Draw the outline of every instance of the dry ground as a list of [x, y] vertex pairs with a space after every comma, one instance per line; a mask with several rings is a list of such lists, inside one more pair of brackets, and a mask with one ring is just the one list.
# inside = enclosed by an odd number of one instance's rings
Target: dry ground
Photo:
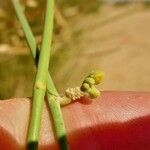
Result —
[[[99, 89], [106, 90], [115, 90], [150, 91], [150, 22], [150, 8], [146, 8], [141, 5], [127, 5], [121, 7], [109, 6], [105, 6], [100, 9], [99, 12], [87, 15], [83, 14], [78, 16], [74, 16], [69, 23], [71, 33], [73, 38], [69, 39], [66, 34], [66, 38], [69, 44], [67, 48], [68, 50], [67, 52], [65, 51], [57, 58], [61, 59], [53, 61], [53, 66], [52, 70], [55, 71], [53, 75], [56, 83], [57, 83], [59, 91], [63, 91], [64, 88], [80, 85], [85, 75], [91, 70], [100, 68], [105, 71], [106, 75], [105, 79]], [[22, 53], [19, 61], [11, 55], [11, 59], [7, 60], [9, 66], [15, 62], [13, 68], [9, 70], [6, 78], [5, 74], [1, 76], [2, 81], [0, 87], [1, 91], [0, 96], [2, 99], [7, 97], [3, 94], [5, 90], [6, 96], [29, 96], [32, 94], [33, 74], [33, 64], [32, 60], [23, 56], [22, 55], [29, 55], [29, 53]], [[4, 69], [8, 67], [3, 62], [0, 67], [2, 73]], [[3, 91], [4, 84], [7, 83], [8, 88]], [[16, 65], [20, 66], [20, 70], [15, 70]], [[4, 60], [3, 54], [1, 53], [1, 59], [2, 63]], [[57, 44], [53, 46], [56, 47], [59, 45], [59, 38], [57, 42]], [[8, 89], [13, 92], [8, 93]], [[57, 71], [54, 69], [56, 64]], [[5, 80], [4, 80], [3, 76], [5, 76]], [[20, 52], [24, 51], [21, 47], [22, 51]], [[9, 50], [10, 54], [12, 52]], [[25, 60], [23, 64], [23, 59]], [[25, 61], [28, 60], [28, 63]], [[11, 72], [12, 69], [13, 75]]]
[[[87, 72], [93, 69], [101, 68], [105, 71], [106, 75], [105, 79], [101, 87], [104, 90], [132, 90], [149, 91], [150, 89], [150, 30], [150, 9], [146, 9], [140, 5], [129, 5], [131, 6], [118, 7], [118, 8], [107, 6], [101, 9], [99, 13], [86, 16], [79, 18], [73, 22], [72, 28], [77, 31], [81, 31], [78, 41], [74, 41], [74, 50], [76, 51], [74, 55], [71, 59], [67, 60], [64, 66], [59, 68], [59, 72], [56, 76], [57, 83], [58, 82], [64, 81], [66, 87], [71, 85], [74, 86], [80, 84], [83, 77]], [[65, 85], [61, 84], [60, 89]]]

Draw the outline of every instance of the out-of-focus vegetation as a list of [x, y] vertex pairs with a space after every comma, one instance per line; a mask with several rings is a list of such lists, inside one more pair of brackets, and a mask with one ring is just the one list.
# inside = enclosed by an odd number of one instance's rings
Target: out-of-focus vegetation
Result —
[[[150, 69], [145, 65], [149, 62], [147, 57], [148, 57], [150, 45], [150, 30], [147, 30], [150, 23], [147, 19], [150, 17], [149, 1], [146, 1], [134, 3], [131, 1], [127, 1], [97, 0], [58, 0], [56, 5], [55, 14], [55, 23], [53, 43], [53, 49], [50, 66], [52, 75], [57, 86], [60, 92], [64, 91], [66, 87], [70, 87], [78, 85], [82, 82], [82, 79], [85, 74], [92, 69], [101, 68], [105, 71], [107, 76], [105, 82], [102, 86], [102, 89], [123, 90], [150, 90], [150, 84], [149, 77]], [[26, 43], [23, 32], [17, 19], [10, 0], [0, 0], [0, 99], [5, 99], [11, 97], [23, 97], [32, 95], [32, 91], [35, 73], [35, 68]], [[21, 0], [22, 4], [24, 8], [25, 12], [36, 38], [38, 45], [40, 45], [41, 39], [45, 6], [45, 0]], [[137, 80], [145, 73], [145, 77], [142, 81]], [[125, 72], [129, 72], [129, 74], [125, 76]], [[139, 68], [135, 67], [137, 63]], [[138, 75], [137, 72], [141, 72]]]

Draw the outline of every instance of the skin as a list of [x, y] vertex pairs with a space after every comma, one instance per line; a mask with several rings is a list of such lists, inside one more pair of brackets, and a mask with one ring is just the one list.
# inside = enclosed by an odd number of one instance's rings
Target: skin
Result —
[[[90, 100], [86, 98], [83, 98], [79, 101], [68, 105], [63, 107], [62, 110], [65, 123], [68, 135], [69, 143], [71, 147], [71, 150], [123, 150], [149, 150], [150, 148], [150, 92], [102, 92], [101, 97], [94, 100]], [[26, 136], [30, 112], [31, 99], [25, 98], [19, 98], [10, 100], [0, 101], [0, 149], [1, 147], [5, 150], [25, 150], [25, 146]], [[43, 112], [42, 126], [39, 147], [40, 150], [58, 150], [58, 146], [55, 140], [50, 119], [50, 116], [47, 110], [47, 106], [45, 105]]]

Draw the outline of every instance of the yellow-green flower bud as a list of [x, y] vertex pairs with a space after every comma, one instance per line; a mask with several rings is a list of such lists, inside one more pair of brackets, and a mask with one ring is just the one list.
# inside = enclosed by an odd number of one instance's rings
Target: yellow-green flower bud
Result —
[[81, 91], [87, 91], [90, 87], [88, 83], [83, 83], [81, 87]]
[[98, 90], [93, 86], [87, 91], [91, 98], [95, 98], [99, 96], [100, 96], [100, 91]]
[[82, 82], [85, 83], [86, 83], [90, 85], [91, 86], [95, 84], [95, 80], [94, 79], [90, 77], [86, 77], [84, 81]]
[[99, 71], [92, 71], [90, 75], [90, 77], [91, 77], [95, 80], [95, 84], [99, 84], [102, 80], [104, 77], [104, 72], [102, 71], [97, 70]]

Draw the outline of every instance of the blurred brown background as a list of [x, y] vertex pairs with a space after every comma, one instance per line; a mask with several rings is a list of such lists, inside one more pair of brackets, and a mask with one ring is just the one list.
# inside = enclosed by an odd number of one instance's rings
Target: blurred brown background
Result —
[[[123, 0], [125, 1], [113, 0], [58, 0], [56, 6], [54, 35], [53, 38], [53, 49], [51, 57], [50, 71], [53, 77], [59, 91], [62, 92], [68, 87], [72, 87], [80, 85], [85, 75], [90, 71], [94, 69], [101, 69], [105, 71], [106, 75], [105, 79], [99, 88], [103, 90], [150, 91], [150, 29], [150, 2], [145, 0], [146, 1]], [[17, 19], [11, 4], [11, 0], [0, 0], [0, 99], [4, 99], [12, 97], [24, 97], [31, 96], [34, 80], [36, 70], [30, 54], [29, 48], [27, 47], [23, 32]], [[45, 0], [24, 0], [22, 3], [26, 14], [36, 38], [38, 44], [40, 45], [41, 39], [45, 5]]]

